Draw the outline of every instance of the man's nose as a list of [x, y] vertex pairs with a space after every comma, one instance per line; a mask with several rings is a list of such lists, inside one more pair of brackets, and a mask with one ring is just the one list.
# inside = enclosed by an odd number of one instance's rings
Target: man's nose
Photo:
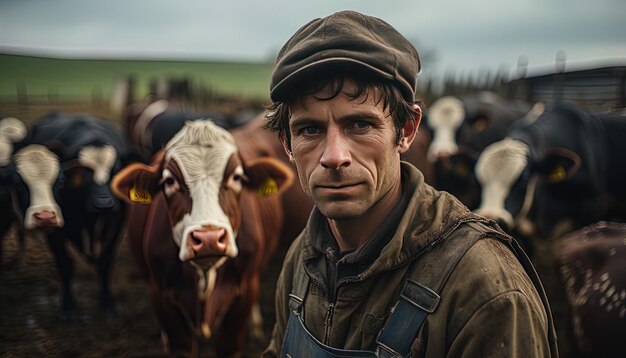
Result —
[[330, 169], [339, 169], [340, 167], [349, 166], [351, 163], [351, 158], [349, 142], [342, 134], [339, 130], [329, 130], [327, 133], [324, 151], [320, 160], [320, 164], [325, 168]]

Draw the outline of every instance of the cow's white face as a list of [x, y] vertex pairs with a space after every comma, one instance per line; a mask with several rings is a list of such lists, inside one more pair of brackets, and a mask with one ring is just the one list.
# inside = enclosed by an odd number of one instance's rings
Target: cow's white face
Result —
[[[132, 204], [156, 205], [152, 210], [167, 210], [168, 223], [147, 221], [146, 225], [160, 227], [171, 226], [173, 238], [179, 248], [179, 258], [205, 271], [220, 266], [228, 257], [234, 257], [239, 253], [235, 240], [242, 223], [242, 201], [261, 200], [265, 197], [279, 194], [291, 185], [294, 173], [277, 159], [265, 156], [251, 159], [243, 163], [232, 135], [209, 120], [198, 120], [187, 123], [155, 158], [152, 164], [133, 163], [116, 174], [110, 184], [115, 195]], [[247, 225], [254, 225], [254, 219], [250, 219]]]
[[113, 146], [107, 145], [101, 147], [87, 146], [81, 149], [78, 154], [78, 162], [83, 166], [92, 170], [94, 173], [93, 179], [96, 184], [103, 185], [108, 182], [114, 165], [117, 158], [117, 153]]
[[24, 214], [24, 224], [26, 229], [30, 229], [48, 227], [62, 227], [64, 222], [61, 210], [56, 201], [53, 194], [53, 190], [60, 172], [60, 166], [58, 157], [51, 152], [45, 147], [41, 145], [29, 145], [16, 153], [14, 157], [17, 172], [27, 187], [30, 199]]
[[[232, 223], [233, 219], [224, 211], [225, 195], [238, 195], [242, 189], [243, 167], [232, 160], [237, 151], [232, 134], [208, 121], [194, 121], [187, 124], [166, 146], [165, 168], [162, 174], [162, 181], [165, 195], [171, 200], [176, 200], [175, 196], [188, 195], [190, 207], [178, 208], [186, 213], [178, 219], [176, 213], [169, 218], [177, 217], [178, 221], [172, 222], [174, 240], [180, 247], [179, 258], [184, 261], [195, 259], [204, 253], [218, 257], [217, 252], [222, 252], [217, 261], [210, 264], [220, 265], [227, 257], [235, 257], [238, 251], [235, 239], [237, 233]], [[180, 202], [170, 202], [170, 213], [173, 205], [181, 205]], [[237, 198], [229, 198], [225, 202], [233, 202]]]
[[513, 185], [520, 177], [528, 162], [528, 157], [529, 149], [527, 145], [519, 141], [508, 138], [503, 140], [492, 144], [486, 148], [480, 156], [476, 164], [475, 171], [476, 177], [482, 187], [482, 193], [481, 204], [476, 212], [487, 217], [495, 219], [501, 219], [509, 225], [513, 225], [514, 217], [505, 207], [505, 201], [510, 192]]
[[13, 143], [22, 140], [26, 135], [27, 131], [25, 125], [20, 120], [10, 117], [0, 119], [0, 167], [6, 166], [10, 163], [13, 152]]
[[443, 155], [452, 155], [457, 153], [458, 149], [458, 145], [455, 138], [457, 129], [462, 125], [465, 116], [465, 112], [463, 102], [457, 98], [453, 97], [443, 97], [435, 102], [429, 109], [427, 118], [428, 124], [434, 133], [433, 140], [430, 145], [428, 151], [428, 159], [433, 162]]

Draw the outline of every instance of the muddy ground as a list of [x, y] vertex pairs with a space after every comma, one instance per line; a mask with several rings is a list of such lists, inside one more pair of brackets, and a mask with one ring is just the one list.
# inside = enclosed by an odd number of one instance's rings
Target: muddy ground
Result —
[[[3, 240], [3, 255], [0, 267], [0, 357], [164, 357], [160, 335], [160, 331], [149, 300], [147, 285], [136, 270], [125, 239], [119, 241], [112, 276], [112, 291], [117, 301], [117, 314], [112, 317], [98, 312], [96, 273], [84, 260], [76, 255], [76, 276], [74, 288], [78, 306], [78, 316], [73, 322], [67, 323], [61, 321], [58, 308], [59, 283], [56, 268], [43, 236], [33, 235], [26, 237], [26, 253], [23, 264], [18, 263], [19, 251], [14, 231], [10, 231]], [[266, 339], [247, 339], [244, 357], [257, 357], [267, 343], [274, 320], [273, 298], [275, 283], [280, 267], [283, 253], [279, 252], [274, 258], [264, 277], [261, 305], [264, 321], [263, 327]], [[205, 342], [201, 348], [201, 357], [216, 357], [209, 342]]]

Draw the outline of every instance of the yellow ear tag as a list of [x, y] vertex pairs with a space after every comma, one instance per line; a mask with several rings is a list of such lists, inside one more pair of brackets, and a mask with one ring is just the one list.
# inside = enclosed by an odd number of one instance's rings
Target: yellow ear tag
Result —
[[268, 196], [275, 195], [278, 191], [278, 186], [276, 181], [272, 178], [267, 178], [259, 188], [258, 192], [258, 196], [263, 198]]
[[74, 187], [80, 187], [83, 183], [83, 178], [81, 174], [77, 173], [71, 176], [71, 185]]
[[560, 165], [554, 169], [549, 175], [548, 178], [549, 182], [555, 183], [558, 182], [563, 181], [566, 177], [566, 173], [564, 167]]
[[129, 196], [131, 201], [143, 204], [150, 204], [152, 200], [151, 194], [147, 192], [143, 191], [138, 191], [135, 185], [130, 190]]
[[470, 169], [468, 167], [465, 163], [460, 163], [455, 166], [455, 170], [456, 174], [463, 178], [465, 178], [469, 177], [470, 173]]
[[477, 119], [472, 125], [472, 130], [475, 132], [479, 133], [486, 129], [487, 125], [487, 120], [485, 119]]

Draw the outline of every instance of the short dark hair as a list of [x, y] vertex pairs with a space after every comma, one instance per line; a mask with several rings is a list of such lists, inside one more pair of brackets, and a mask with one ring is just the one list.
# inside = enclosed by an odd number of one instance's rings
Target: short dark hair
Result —
[[[280, 135], [285, 135], [288, 148], [291, 148], [291, 137], [289, 129], [290, 107], [297, 101], [302, 101], [304, 97], [315, 94], [327, 86], [331, 87], [330, 96], [318, 98], [320, 100], [330, 100], [342, 93], [346, 94], [351, 100], [355, 100], [364, 95], [363, 101], [367, 100], [369, 95], [376, 95], [375, 103], [383, 102], [383, 109], [389, 110], [389, 115], [393, 118], [396, 134], [395, 141], [399, 143], [404, 125], [418, 114], [412, 105], [419, 104], [419, 101], [409, 102], [405, 98], [395, 82], [375, 76], [365, 72], [356, 72], [342, 66], [335, 66], [334, 71], [303, 78], [291, 93], [283, 100], [272, 103], [267, 109], [265, 129], [276, 131]], [[353, 91], [348, 92], [343, 88], [347, 79], [353, 81], [356, 87]]]

